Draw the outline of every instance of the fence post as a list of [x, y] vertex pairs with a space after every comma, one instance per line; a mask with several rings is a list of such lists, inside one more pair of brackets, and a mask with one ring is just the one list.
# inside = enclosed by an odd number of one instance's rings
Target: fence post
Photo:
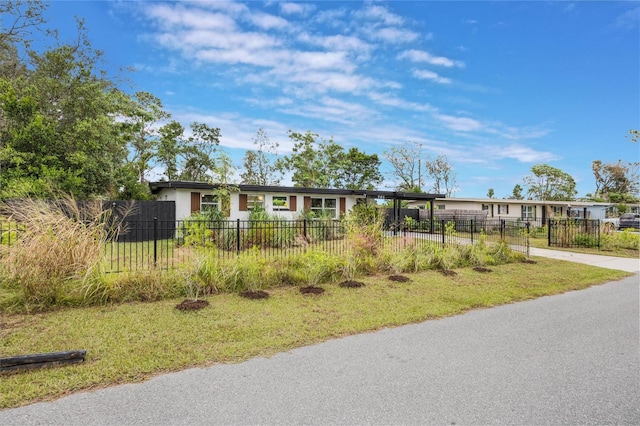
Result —
[[153, 249], [154, 267], [158, 266], [157, 265], [157, 230], [158, 222], [157, 217], [153, 217], [153, 241], [154, 241], [153, 245]]
[[526, 225], [526, 231], [527, 229], [526, 236], [526, 242], [527, 260], [530, 256], [530, 222], [527, 222]]
[[501, 240], [505, 241], [505, 235], [504, 237], [505, 231], [505, 221], [506, 220], [502, 219], [500, 225], [500, 230]]
[[240, 252], [241, 245], [240, 244], [240, 219], [237, 219], [236, 228], [237, 233], [236, 244], [237, 254], [241, 253]]
[[552, 219], [548, 219], [548, 247], [551, 247], [551, 235]]
[[596, 227], [597, 227], [597, 231], [598, 239], [597, 237], [598, 245], [598, 249], [602, 248], [601, 247], [601, 242], [600, 221], [598, 221]]
[[305, 241], [308, 241], [307, 232], [307, 218], [303, 219], [303, 237]]
[[470, 220], [471, 228], [471, 244], [475, 243], [474, 242], [473, 236], [474, 226], [474, 220], [472, 219]]
[[443, 220], [441, 220], [441, 227], [442, 241], [443, 247], [444, 247], [446, 243], [445, 238], [445, 221]]

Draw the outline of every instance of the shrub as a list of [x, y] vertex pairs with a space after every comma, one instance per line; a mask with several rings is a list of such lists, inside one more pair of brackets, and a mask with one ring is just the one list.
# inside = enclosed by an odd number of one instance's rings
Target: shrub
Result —
[[71, 287], [74, 283], [95, 275], [101, 261], [105, 242], [111, 235], [117, 233], [117, 224], [109, 220], [110, 211], [103, 211], [101, 202], [84, 203], [82, 209], [71, 196], [66, 196], [55, 202], [33, 199], [27, 199], [20, 202], [13, 202], [3, 207], [11, 213], [11, 219], [19, 223], [23, 230], [17, 234], [17, 241], [6, 253], [0, 261], [3, 267], [4, 281], [16, 285], [22, 293], [23, 301], [27, 304], [45, 308], [58, 304], [66, 304], [73, 292]]

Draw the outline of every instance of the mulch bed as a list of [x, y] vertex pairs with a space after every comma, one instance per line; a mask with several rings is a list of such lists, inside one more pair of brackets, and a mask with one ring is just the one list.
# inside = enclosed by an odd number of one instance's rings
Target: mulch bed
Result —
[[391, 281], [398, 282], [407, 282], [411, 281], [411, 279], [405, 276], [401, 275], [392, 275], [387, 278]]
[[301, 287], [300, 289], [300, 293], [304, 294], [308, 294], [317, 295], [324, 293], [325, 290], [323, 288], [315, 286], [308, 286], [306, 287]]
[[458, 273], [452, 270], [444, 269], [445, 270], [440, 270], [441, 273], [446, 276], [456, 276], [457, 274]]
[[240, 296], [245, 298], [254, 300], [259, 299], [265, 299], [269, 297], [269, 293], [268, 293], [264, 291], [256, 291], [246, 290], [242, 292], [241, 291]]
[[492, 270], [488, 268], [480, 266], [478, 266], [473, 268], [474, 271], [482, 273], [487, 273], [492, 272]]
[[528, 259], [521, 260], [521, 263], [530, 264], [537, 264], [537, 261], [536, 261], [529, 259]]
[[186, 299], [179, 304], [175, 306], [175, 310], [176, 309], [184, 311], [193, 310], [198, 310], [210, 305], [209, 304], [209, 301], [199, 299], [197, 300], [190, 299]]
[[339, 286], [345, 288], [355, 288], [364, 287], [365, 285], [364, 283], [357, 281], [352, 280], [348, 280], [340, 283]]

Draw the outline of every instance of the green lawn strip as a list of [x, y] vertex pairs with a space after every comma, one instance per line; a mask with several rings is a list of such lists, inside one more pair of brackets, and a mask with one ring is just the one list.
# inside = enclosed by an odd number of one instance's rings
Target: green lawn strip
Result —
[[610, 249], [600, 248], [572, 247], [568, 248], [560, 247], [548, 247], [548, 239], [530, 238], [530, 245], [531, 247], [570, 252], [608, 256], [627, 258], [638, 258], [640, 255], [640, 251], [622, 247]]
[[458, 269], [458, 276], [448, 277], [434, 271], [408, 275], [412, 281], [407, 283], [391, 282], [383, 275], [361, 279], [367, 286], [355, 289], [341, 288], [336, 285], [325, 285], [325, 293], [318, 296], [301, 295], [296, 286], [270, 290], [271, 298], [264, 300], [247, 300], [235, 294], [222, 294], [209, 297], [210, 306], [200, 311], [184, 312], [173, 309], [180, 300], [75, 309], [32, 315], [5, 315], [2, 320], [0, 356], [82, 349], [87, 349], [87, 361], [79, 365], [0, 375], [0, 408], [14, 407], [42, 400], [49, 400], [74, 392], [128, 382], [137, 382], [161, 373], [190, 367], [239, 362], [255, 356], [265, 356], [337, 337], [458, 314], [473, 309], [493, 306], [582, 288], [631, 275], [621, 272], [537, 257], [537, 264], [513, 264], [491, 267], [492, 273], [477, 273], [470, 268]]

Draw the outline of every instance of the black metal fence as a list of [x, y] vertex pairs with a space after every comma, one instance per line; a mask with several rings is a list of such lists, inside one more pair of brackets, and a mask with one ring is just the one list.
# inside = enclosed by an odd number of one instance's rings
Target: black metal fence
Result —
[[598, 220], [564, 218], [562, 219], [549, 219], [547, 225], [549, 247], [560, 247], [571, 248], [575, 247], [600, 248], [600, 221]]
[[[107, 270], [114, 271], [144, 269], [153, 267], [164, 268], [173, 268], [188, 261], [202, 251], [214, 253], [220, 257], [232, 257], [248, 250], [257, 250], [263, 256], [275, 259], [297, 254], [312, 248], [339, 255], [348, 252], [347, 231], [344, 222], [335, 220], [263, 220], [259, 221], [237, 220], [210, 220], [154, 221], [133, 228], [128, 232], [133, 232], [137, 229], [152, 229], [152, 238], [141, 240], [132, 235], [131, 242], [114, 241], [107, 244]], [[382, 246], [394, 249], [406, 248], [409, 243], [414, 247], [429, 244], [440, 244], [444, 246], [456, 244], [472, 244], [482, 239], [487, 242], [506, 242], [513, 250], [528, 253], [528, 224], [505, 220], [467, 221], [434, 221], [432, 230], [431, 222], [410, 219], [384, 225], [379, 234]], [[173, 238], [162, 238], [170, 233]], [[364, 245], [372, 242], [360, 241]]]
[[[334, 254], [346, 254], [349, 247], [345, 222], [334, 220], [267, 220], [263, 221], [233, 220], [154, 220], [130, 221], [123, 231], [105, 244], [104, 270], [111, 272], [130, 271], [156, 268], [169, 270], [191, 261], [202, 252], [213, 253], [220, 257], [232, 257], [248, 250], [258, 250], [262, 256], [276, 259], [304, 252], [310, 247]], [[430, 244], [443, 245], [472, 244], [483, 239], [486, 243], [503, 242], [515, 250], [527, 253], [529, 225], [518, 221], [492, 220], [421, 221], [408, 218], [399, 222], [386, 223], [376, 234], [377, 244], [396, 250]], [[0, 243], [8, 249], [17, 241], [21, 226], [11, 222], [2, 222], [0, 228]], [[358, 244], [372, 244], [364, 238]]]

